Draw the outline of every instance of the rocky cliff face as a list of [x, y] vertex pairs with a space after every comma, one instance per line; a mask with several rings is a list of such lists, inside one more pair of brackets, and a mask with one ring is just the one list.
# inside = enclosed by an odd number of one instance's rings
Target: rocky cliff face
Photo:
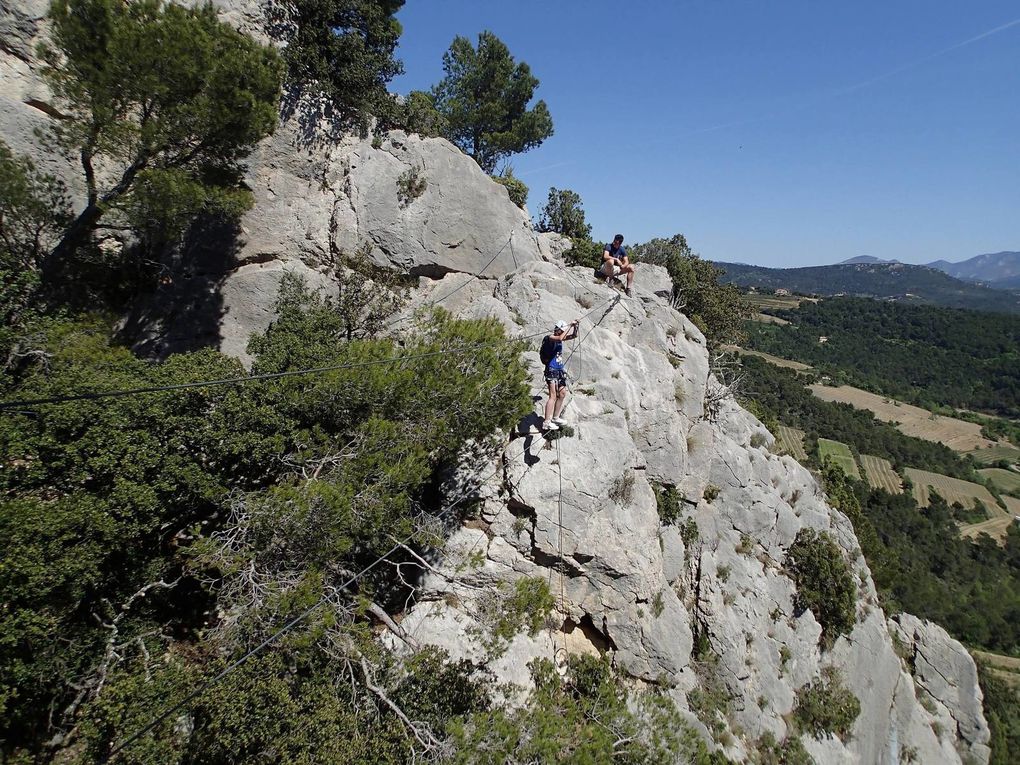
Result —
[[[531, 435], [512, 434], [482, 494], [480, 521], [455, 531], [440, 567], [426, 581], [427, 598], [401, 622], [412, 638], [488, 664], [499, 677], [527, 686], [527, 662], [536, 657], [559, 658], [566, 652], [611, 652], [617, 665], [637, 681], [666, 687], [681, 707], [689, 710], [692, 693], [710, 687], [730, 701], [716, 705], [718, 713], [697, 709], [728, 756], [742, 761], [766, 731], [785, 739], [797, 691], [830, 667], [838, 668], [863, 708], [848, 740], [803, 738], [804, 745], [819, 763], [986, 762], [989, 752], [973, 662], [963, 647], [935, 625], [903, 615], [887, 623], [849, 520], [828, 505], [815, 479], [791, 457], [773, 454], [774, 437], [725, 393], [711, 373], [702, 333], [663, 299], [669, 280], [660, 268], [641, 267], [633, 300], [611, 298], [586, 272], [553, 259], [526, 264], [503, 278], [490, 280], [451, 276], [421, 291], [420, 301], [462, 287], [446, 305], [459, 315], [499, 317], [511, 332], [529, 334], [590, 311], [569, 363], [574, 393], [566, 411], [572, 434], [551, 442]], [[830, 531], [853, 566], [859, 596], [856, 627], [826, 652], [819, 648], [821, 628], [811, 612], [794, 609], [795, 586], [784, 568], [785, 552], [803, 527]], [[552, 626], [535, 636], [517, 635], [503, 655], [493, 658], [484, 641], [486, 602], [501, 585], [525, 576], [545, 578], [558, 600]], [[660, 522], [653, 485], [675, 486], [698, 502], [683, 514], [696, 523], [697, 535]], [[528, 353], [538, 395], [542, 368], [536, 353]], [[703, 636], [696, 653], [693, 633]]]
[[[786, 738], [798, 690], [834, 666], [861, 702], [861, 712], [848, 739], [803, 737], [803, 744], [819, 763], [988, 762], [988, 734], [973, 662], [963, 647], [938, 627], [905, 614], [887, 621], [849, 520], [829, 505], [815, 479], [792, 458], [773, 453], [773, 436], [731, 398], [712, 374], [703, 335], [668, 303], [669, 279], [661, 268], [640, 267], [634, 298], [624, 300], [562, 261], [563, 241], [533, 232], [525, 214], [469, 159], [445, 141], [391, 133], [379, 144], [350, 138], [337, 143], [291, 119], [257, 149], [247, 177], [257, 201], [226, 248], [214, 241], [189, 253], [171, 284], [131, 316], [146, 348], [155, 353], [210, 343], [242, 358], [248, 335], [268, 324], [281, 274], [294, 270], [328, 291], [339, 255], [352, 252], [420, 277], [411, 308], [438, 300], [458, 316], [496, 316], [514, 336], [546, 331], [557, 320], [585, 316], [568, 364], [573, 392], [566, 411], [572, 432], [552, 442], [530, 433], [524, 421], [493, 464], [466, 464], [464, 474], [490, 476], [479, 489], [480, 517], [453, 532], [445, 555], [424, 582], [424, 596], [400, 623], [411, 642], [431, 643], [487, 664], [499, 679], [528, 687], [528, 660], [584, 652], [608, 653], [635, 684], [664, 687], [708, 739], [738, 761], [748, 758], [763, 733]], [[33, 133], [56, 113], [36, 70], [33, 43], [44, 30], [42, 1], [20, 0], [0, 7], [0, 125], [11, 146], [76, 183], [75, 167], [42, 151]], [[795, 587], [783, 564], [797, 531], [806, 527], [831, 531], [851, 565], [858, 591], [856, 625], [829, 650], [819, 649], [820, 626], [811, 613], [794, 609]], [[552, 619], [537, 635], [516, 635], [500, 653], [484, 639], [484, 616], [499, 588], [527, 576], [544, 578], [557, 600]], [[662, 524], [652, 486], [671, 486], [691, 501], [682, 514], [687, 524]], [[258, 33], [257, 5], [222, 5], [226, 19]], [[528, 351], [538, 412], [542, 395], [541, 368], [536, 351]], [[409, 171], [425, 181], [418, 195], [397, 194]], [[397, 651], [406, 643], [388, 636]]]

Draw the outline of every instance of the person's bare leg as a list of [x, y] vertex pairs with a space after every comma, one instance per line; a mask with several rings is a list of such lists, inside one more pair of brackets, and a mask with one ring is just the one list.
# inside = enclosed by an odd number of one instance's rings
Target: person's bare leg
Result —
[[554, 381], [547, 382], [548, 394], [544, 412], [544, 421], [549, 422], [553, 416], [554, 410], [556, 405], [557, 391], [557, 383]]
[[566, 400], [567, 389], [565, 386], [558, 389], [556, 403], [553, 418], [559, 418], [560, 416]]

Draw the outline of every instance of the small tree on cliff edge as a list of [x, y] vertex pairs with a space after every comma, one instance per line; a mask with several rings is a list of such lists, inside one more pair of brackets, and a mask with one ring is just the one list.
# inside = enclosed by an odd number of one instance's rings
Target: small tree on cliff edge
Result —
[[573, 239], [591, 240], [591, 226], [586, 220], [581, 198], [576, 192], [568, 189], [557, 189], [553, 186], [549, 191], [548, 199], [541, 213], [538, 224], [539, 231], [546, 232], [554, 232]]
[[553, 123], [545, 102], [539, 100], [531, 110], [528, 105], [539, 82], [525, 62], [515, 63], [506, 45], [491, 31], [479, 33], [477, 50], [467, 38], [457, 36], [443, 58], [445, 77], [432, 89], [436, 107], [447, 122], [446, 137], [475, 159], [486, 173], [493, 174], [500, 159], [535, 148], [553, 134]]
[[678, 306], [705, 334], [711, 345], [740, 342], [744, 332], [744, 322], [754, 313], [735, 286], [720, 282], [723, 271], [694, 253], [682, 234], [676, 234], [668, 239], [656, 238], [644, 243], [635, 245], [629, 250], [633, 260], [665, 266], [673, 282], [673, 296]]
[[559, 233], [570, 238], [573, 247], [564, 255], [569, 263], [595, 268], [601, 264], [602, 247], [591, 240], [591, 225], [586, 222], [581, 197], [574, 191], [567, 189], [557, 189], [553, 187], [549, 191], [548, 199], [540, 215], [537, 227], [539, 231]]
[[45, 266], [52, 273], [84, 243], [110, 209], [120, 210], [135, 229], [156, 219], [176, 227], [200, 210], [218, 209], [236, 213], [250, 204], [250, 196], [241, 187], [239, 162], [248, 155], [256, 142], [273, 131], [277, 122], [282, 66], [278, 54], [218, 20], [212, 5], [191, 9], [154, 0], [125, 3], [114, 0], [55, 0], [51, 8], [53, 47], [43, 46], [40, 51], [47, 65], [45, 73], [68, 117], [55, 125], [56, 138], [63, 147], [80, 158], [87, 192], [86, 206], [70, 224]]

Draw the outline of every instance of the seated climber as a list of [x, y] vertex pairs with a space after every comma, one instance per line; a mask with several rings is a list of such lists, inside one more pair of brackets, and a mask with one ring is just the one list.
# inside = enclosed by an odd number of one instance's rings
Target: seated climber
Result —
[[568, 323], [562, 320], [557, 322], [552, 333], [544, 337], [540, 352], [540, 358], [545, 367], [544, 376], [548, 389], [548, 398], [545, 406], [544, 419], [542, 426], [542, 431], [553, 431], [566, 422], [560, 416], [565, 402], [567, 390], [567, 380], [562, 353], [564, 341], [577, 338], [579, 320]]
[[627, 274], [626, 295], [630, 296], [634, 278], [634, 266], [630, 264], [626, 250], [623, 246], [624, 236], [618, 233], [611, 244], [606, 245], [602, 256], [603, 262], [599, 270], [600, 274], [605, 277], [607, 286], [622, 274]]

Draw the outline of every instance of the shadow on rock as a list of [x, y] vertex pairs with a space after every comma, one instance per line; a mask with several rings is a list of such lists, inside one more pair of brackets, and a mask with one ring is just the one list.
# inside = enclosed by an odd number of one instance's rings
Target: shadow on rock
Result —
[[195, 224], [179, 247], [167, 253], [163, 259], [163, 268], [155, 289], [139, 298], [123, 320], [119, 338], [130, 344], [135, 352], [144, 357], [162, 359], [173, 353], [193, 351], [209, 347], [218, 347], [221, 339], [221, 325], [224, 309], [220, 289], [227, 275], [238, 265], [237, 257], [241, 244], [239, 223], [211, 218]]

